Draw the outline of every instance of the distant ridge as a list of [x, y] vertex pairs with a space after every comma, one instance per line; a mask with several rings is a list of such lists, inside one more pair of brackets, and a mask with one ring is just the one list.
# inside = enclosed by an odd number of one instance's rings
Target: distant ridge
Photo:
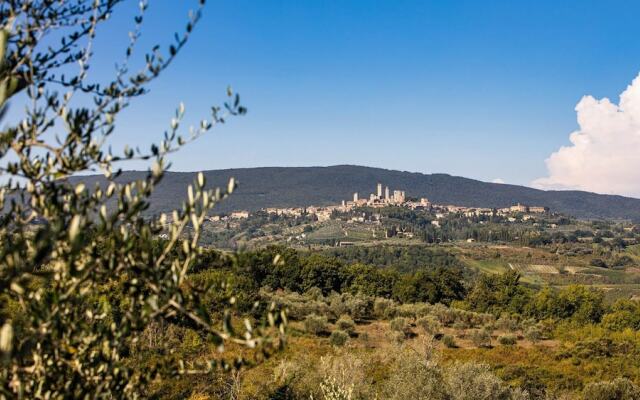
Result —
[[[379, 181], [393, 189], [405, 190], [408, 197], [428, 197], [433, 203], [478, 207], [505, 207], [519, 202], [524, 204], [546, 206], [555, 211], [583, 218], [600, 218], [640, 220], [640, 199], [611, 195], [604, 195], [581, 191], [544, 191], [516, 185], [490, 183], [444, 174], [423, 174], [349, 165], [339, 165], [327, 167], [272, 167], [229, 169], [204, 171], [209, 186], [225, 186], [231, 176], [239, 182], [239, 188], [229, 199], [218, 206], [216, 212], [227, 212], [233, 210], [255, 210], [265, 207], [282, 207], [335, 204], [344, 199], [351, 199], [353, 192], [358, 191], [361, 197], [367, 196], [375, 190], [375, 186]], [[194, 172], [168, 172], [152, 198], [151, 214], [168, 211], [179, 206], [186, 195], [186, 186], [192, 182], [195, 176]], [[125, 171], [119, 179], [126, 181], [142, 176], [145, 172]], [[100, 176], [73, 177], [71, 181], [82, 181], [89, 183], [103, 180]]]

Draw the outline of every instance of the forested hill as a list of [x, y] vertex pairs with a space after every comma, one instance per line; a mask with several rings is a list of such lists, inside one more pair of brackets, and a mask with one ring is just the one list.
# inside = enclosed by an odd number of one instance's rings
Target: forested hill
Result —
[[[620, 218], [640, 221], [640, 199], [598, 194], [580, 191], [545, 191], [514, 185], [487, 183], [471, 179], [443, 174], [424, 174], [348, 165], [326, 167], [273, 167], [213, 170], [205, 172], [208, 184], [225, 187], [229, 178], [234, 177], [239, 183], [239, 187], [232, 197], [217, 208], [218, 213], [241, 209], [254, 210], [264, 207], [319, 205], [335, 204], [344, 199], [351, 199], [354, 192], [358, 191], [361, 197], [366, 197], [376, 190], [376, 183], [381, 182], [392, 190], [405, 190], [408, 197], [426, 197], [438, 204], [450, 204], [480, 207], [505, 207], [519, 202], [524, 204], [546, 206], [555, 211], [586, 218]], [[150, 212], [155, 213], [169, 210], [179, 206], [186, 195], [186, 186], [193, 181], [196, 173], [169, 172], [155, 194]], [[124, 172], [120, 179], [130, 180], [145, 173], [141, 172]], [[102, 179], [95, 175], [72, 178], [89, 183]]]

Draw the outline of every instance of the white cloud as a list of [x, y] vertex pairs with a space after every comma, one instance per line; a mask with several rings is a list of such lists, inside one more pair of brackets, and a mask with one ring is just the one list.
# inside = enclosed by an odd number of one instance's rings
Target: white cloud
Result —
[[562, 147], [551, 155], [546, 161], [549, 176], [535, 180], [531, 185], [544, 189], [576, 189], [604, 193], [640, 197], [640, 76], [639, 74], [621, 95], [618, 106], [606, 98], [598, 100], [591, 96], [584, 96], [576, 107], [579, 129], [570, 135], [571, 145]]
[[500, 178], [496, 178], [492, 180], [492, 183], [500, 184], [504, 184], [506, 182], [502, 179]]

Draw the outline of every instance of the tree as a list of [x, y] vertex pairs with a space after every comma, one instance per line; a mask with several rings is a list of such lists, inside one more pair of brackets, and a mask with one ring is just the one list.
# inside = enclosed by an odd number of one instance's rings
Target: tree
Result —
[[522, 313], [529, 302], [532, 294], [524, 287], [520, 283], [520, 273], [511, 270], [499, 275], [480, 275], [474, 285], [466, 299], [470, 309], [480, 312], [490, 312], [498, 315], [502, 312], [517, 313]]
[[599, 322], [603, 315], [605, 310], [604, 301], [604, 293], [600, 290], [579, 285], [571, 285], [557, 291], [549, 288], [546, 288], [538, 292], [528, 306], [528, 312], [532, 315], [540, 319], [550, 318], [559, 319], [572, 319], [582, 324]]
[[[190, 282], [186, 274], [201, 252], [198, 242], [201, 225], [211, 207], [231, 193], [236, 185], [232, 179], [226, 190], [207, 189], [202, 173], [190, 188], [184, 206], [168, 216], [144, 217], [151, 195], [168, 167], [166, 156], [223, 122], [227, 116], [245, 114], [238, 97], [229, 90], [230, 101], [223, 107], [212, 107], [212, 115], [186, 137], [181, 136], [184, 107], [180, 104], [161, 142], [146, 151], [125, 148], [121, 155], [103, 147], [105, 141], [113, 132], [119, 113], [147, 93], [149, 83], [158, 78], [177, 56], [200, 18], [203, 0], [166, 50], [157, 45], [144, 55], [144, 66], [138, 72], [129, 72], [129, 60], [133, 57], [148, 3], [142, 0], [123, 62], [117, 66], [113, 80], [106, 82], [89, 82], [87, 73], [92, 59], [92, 44], [100, 26], [109, 18], [123, 0], [8, 0], [0, 3], [0, 117], [5, 116], [9, 99], [26, 104], [18, 123], [6, 122], [0, 133], [1, 183], [0, 196], [0, 296], [3, 309], [0, 315], [0, 397], [37, 398], [140, 398], [150, 380], [174, 375], [209, 372], [217, 366], [227, 367], [259, 361], [282, 343], [283, 318], [271, 309], [257, 323], [247, 320], [241, 332], [233, 330], [231, 306], [235, 298], [226, 287], [203, 287]], [[196, 364], [169, 362], [147, 368], [136, 368], [124, 360], [147, 326], [158, 321], [188, 321], [221, 348], [230, 342], [256, 349], [251, 358], [230, 362], [219, 359]], [[118, 182], [120, 162], [136, 159], [151, 162], [145, 177], [133, 182]], [[224, 293], [224, 318], [216, 321], [200, 299], [213, 289]], [[103, 173], [104, 183], [92, 188], [71, 184], [66, 178], [88, 171]], [[157, 239], [163, 233], [168, 240]]]
[[602, 317], [602, 325], [606, 328], [612, 330], [621, 331], [628, 328], [635, 330], [640, 329], [640, 302], [626, 299], [619, 299], [610, 307], [610, 311]]
[[393, 295], [396, 300], [405, 303], [419, 302], [440, 303], [448, 304], [453, 300], [462, 300], [465, 290], [462, 281], [462, 275], [459, 269], [438, 267], [432, 270], [422, 270], [418, 271], [413, 274], [406, 274], [397, 280], [393, 288]]

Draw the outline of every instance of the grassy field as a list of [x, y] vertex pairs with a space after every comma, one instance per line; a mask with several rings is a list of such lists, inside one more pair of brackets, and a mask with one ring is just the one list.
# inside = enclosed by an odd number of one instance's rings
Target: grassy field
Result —
[[481, 260], [467, 259], [463, 258], [463, 260], [468, 266], [477, 270], [484, 273], [494, 274], [498, 274], [503, 273], [509, 270], [508, 263], [501, 260]]
[[331, 221], [318, 226], [316, 226], [313, 231], [307, 234], [307, 240], [311, 242], [316, 241], [324, 241], [328, 240], [343, 241], [367, 241], [384, 239], [384, 231], [378, 227], [372, 225], [352, 224], [345, 223], [338, 221]]

